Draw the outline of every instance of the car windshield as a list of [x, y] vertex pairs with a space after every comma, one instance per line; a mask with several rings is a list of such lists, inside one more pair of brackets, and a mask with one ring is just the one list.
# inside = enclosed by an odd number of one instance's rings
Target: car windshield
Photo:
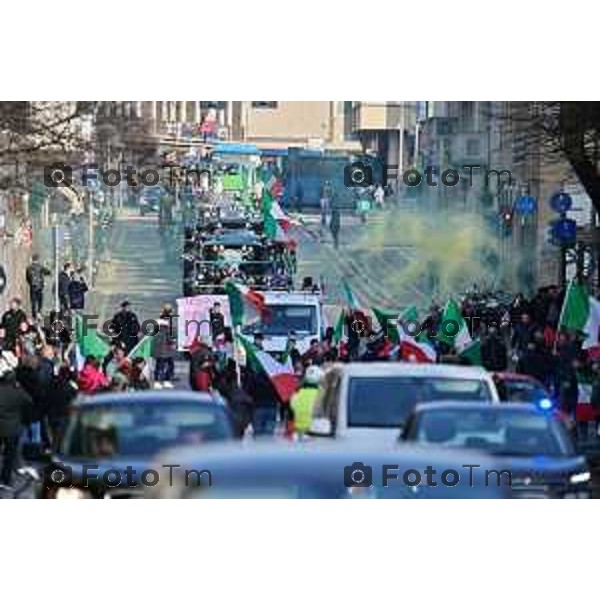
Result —
[[62, 448], [64, 455], [88, 458], [106, 458], [117, 456], [149, 457], [172, 446], [192, 444], [216, 440], [230, 439], [232, 436], [227, 416], [221, 407], [189, 402], [182, 403], [172, 400], [168, 402], [158, 402], [81, 406], [72, 415]]
[[547, 414], [525, 413], [521, 411], [498, 410], [481, 408], [470, 410], [442, 409], [422, 412], [417, 418], [409, 436], [411, 440], [424, 443], [437, 444], [454, 447], [467, 447], [485, 451], [497, 455], [520, 456], [530, 456], [543, 455], [555, 457], [573, 455], [574, 450], [560, 423]]
[[245, 326], [242, 331], [246, 334], [251, 334], [259, 331], [266, 335], [277, 336], [286, 336], [292, 331], [299, 335], [317, 335], [317, 311], [315, 305], [301, 305], [287, 304], [283, 305], [269, 304], [268, 309], [261, 321], [256, 321]]
[[503, 382], [504, 390], [503, 398], [508, 402], [527, 403], [535, 403], [545, 398], [549, 397], [548, 392], [539, 384], [535, 382], [523, 381], [507, 381]]
[[489, 387], [485, 381], [473, 379], [454, 379], [438, 377], [391, 377], [351, 377], [349, 381], [348, 412], [348, 427], [384, 427], [397, 428], [403, 426], [408, 416], [416, 404], [442, 400], [455, 400], [492, 401]]

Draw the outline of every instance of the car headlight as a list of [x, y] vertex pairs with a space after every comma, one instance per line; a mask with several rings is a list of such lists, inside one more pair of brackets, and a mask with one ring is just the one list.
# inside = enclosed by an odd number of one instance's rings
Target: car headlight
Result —
[[569, 479], [570, 484], [580, 484], [588, 482], [591, 478], [591, 473], [588, 471], [583, 472], [572, 474]]
[[56, 490], [55, 499], [59, 500], [78, 499], [88, 499], [92, 497], [89, 492], [85, 490], [78, 488], [73, 488], [61, 487]]

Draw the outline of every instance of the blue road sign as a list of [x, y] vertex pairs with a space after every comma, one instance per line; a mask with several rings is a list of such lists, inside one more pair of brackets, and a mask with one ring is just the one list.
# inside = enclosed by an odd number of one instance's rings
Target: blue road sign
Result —
[[569, 245], [574, 244], [576, 240], [577, 224], [573, 219], [565, 218], [556, 220], [552, 224], [552, 235], [559, 245]]
[[530, 215], [534, 214], [537, 210], [537, 202], [535, 198], [531, 196], [526, 195], [518, 198], [515, 202], [515, 211], [520, 215]]
[[555, 212], [560, 213], [565, 213], [571, 209], [572, 205], [572, 199], [570, 195], [565, 192], [558, 192], [551, 197], [550, 202], [552, 208]]

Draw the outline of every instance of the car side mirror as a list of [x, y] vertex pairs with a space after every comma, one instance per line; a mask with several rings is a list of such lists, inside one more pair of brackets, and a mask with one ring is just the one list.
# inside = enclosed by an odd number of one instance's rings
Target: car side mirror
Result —
[[315, 436], [324, 437], [333, 436], [333, 430], [332, 425], [329, 419], [325, 418], [317, 418], [312, 421], [311, 427], [309, 433]]

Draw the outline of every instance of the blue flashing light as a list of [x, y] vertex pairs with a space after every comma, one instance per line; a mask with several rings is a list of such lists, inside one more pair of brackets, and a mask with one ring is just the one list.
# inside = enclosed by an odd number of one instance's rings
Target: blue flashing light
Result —
[[543, 410], [548, 411], [546, 410], [551, 410], [553, 407], [553, 403], [551, 399], [547, 398], [542, 398], [538, 403], [538, 407]]

